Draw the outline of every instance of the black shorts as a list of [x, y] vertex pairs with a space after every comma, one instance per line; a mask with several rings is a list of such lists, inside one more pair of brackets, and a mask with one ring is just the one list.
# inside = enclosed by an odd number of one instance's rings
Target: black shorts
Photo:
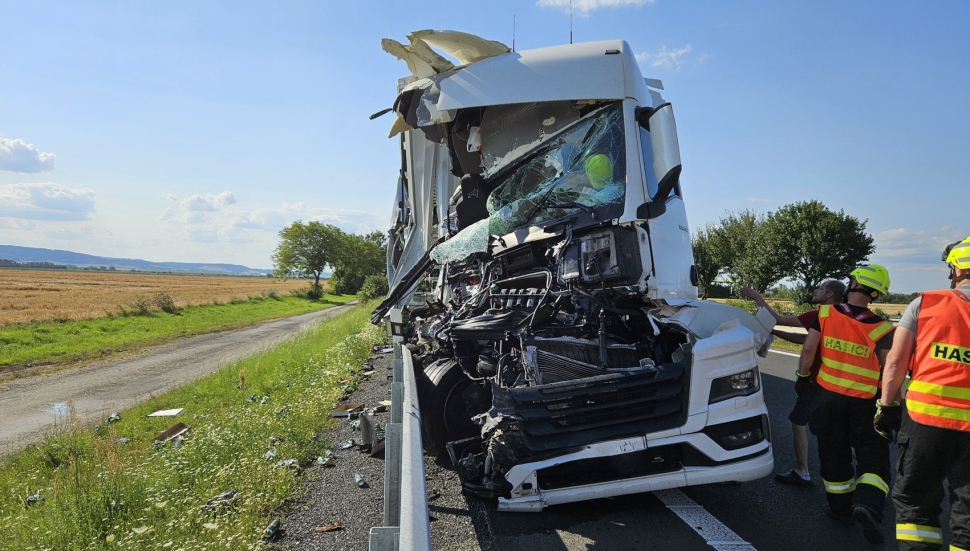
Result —
[[795, 404], [788, 418], [794, 425], [804, 426], [808, 425], [812, 409], [817, 393], [817, 383], [812, 385], [810, 392], [804, 396], [797, 396]]

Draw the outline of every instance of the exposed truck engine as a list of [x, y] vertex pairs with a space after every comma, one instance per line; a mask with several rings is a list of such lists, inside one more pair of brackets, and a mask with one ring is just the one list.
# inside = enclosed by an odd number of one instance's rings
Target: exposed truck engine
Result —
[[[697, 281], [680, 177], [682, 168], [672, 106], [661, 97], [661, 82], [643, 77], [627, 42], [605, 41], [513, 52], [500, 43], [457, 32], [420, 31], [409, 35], [409, 45], [385, 39], [384, 49], [406, 62], [413, 75], [400, 81], [391, 134], [400, 140], [402, 164], [389, 236], [388, 263], [390, 293], [371, 318], [374, 323], [388, 322], [392, 335], [410, 350], [418, 374], [424, 448], [429, 453], [452, 459], [466, 491], [498, 500], [500, 511], [539, 511], [547, 505], [700, 484], [754, 480], [772, 472], [773, 458], [757, 357], [768, 352], [774, 320], [764, 311], [755, 316], [727, 305], [697, 300]], [[457, 58], [453, 64], [432, 48]]]

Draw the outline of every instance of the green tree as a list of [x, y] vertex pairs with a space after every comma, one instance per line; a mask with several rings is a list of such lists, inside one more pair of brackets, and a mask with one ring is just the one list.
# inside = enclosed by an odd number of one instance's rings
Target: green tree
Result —
[[385, 251], [380, 247], [383, 236], [380, 232], [373, 232], [367, 235], [341, 234], [339, 251], [333, 261], [334, 271], [330, 281], [333, 292], [340, 294], [353, 294], [358, 292], [367, 276], [386, 273]]
[[272, 256], [275, 277], [282, 279], [289, 277], [304, 277], [313, 279], [312, 289], [315, 291], [320, 289], [320, 278], [325, 268], [334, 264], [341, 252], [343, 232], [337, 227], [315, 221], [306, 222], [296, 221], [279, 232], [280, 242]]
[[872, 236], [865, 232], [866, 220], [861, 221], [840, 211], [833, 212], [817, 199], [785, 205], [777, 211], [769, 214], [762, 225], [758, 248], [773, 258], [772, 263], [778, 267], [784, 275], [800, 282], [794, 298], [800, 303], [808, 302], [813, 290], [825, 279], [834, 277], [839, 278], [856, 266], [864, 263], [875, 250]]
[[710, 234], [716, 230], [711, 223], [704, 228], [697, 230], [692, 240], [694, 263], [697, 270], [701, 298], [708, 298], [713, 285], [716, 278], [723, 268], [723, 260], [718, 256], [719, 250], [713, 246]]
[[772, 255], [772, 251], [762, 246], [762, 228], [766, 216], [747, 209], [736, 213], [728, 212], [717, 224], [709, 224], [707, 228], [707, 236], [715, 257], [723, 268], [724, 272], [730, 275], [737, 286], [747, 286], [763, 291], [783, 277], [785, 273], [781, 272]]

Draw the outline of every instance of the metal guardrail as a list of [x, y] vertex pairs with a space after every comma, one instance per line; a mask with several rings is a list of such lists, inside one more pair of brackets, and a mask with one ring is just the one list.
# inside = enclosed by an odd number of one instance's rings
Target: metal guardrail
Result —
[[394, 343], [391, 421], [386, 427], [385, 446], [384, 518], [382, 527], [371, 527], [368, 551], [431, 550], [430, 521], [428, 506], [417, 387], [410, 352], [399, 343]]

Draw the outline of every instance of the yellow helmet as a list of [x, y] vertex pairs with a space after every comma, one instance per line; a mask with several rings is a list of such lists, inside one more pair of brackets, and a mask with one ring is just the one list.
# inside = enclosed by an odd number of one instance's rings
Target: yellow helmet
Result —
[[613, 181], [613, 167], [611, 159], [605, 154], [600, 153], [587, 157], [584, 163], [584, 169], [591, 186], [596, 190], [600, 190]]
[[943, 259], [946, 263], [961, 269], [966, 269], [970, 268], [970, 236], [962, 241], [950, 245], [944, 250]]
[[[863, 265], [856, 268], [849, 273], [850, 277], [855, 279], [860, 284], [878, 293], [885, 294], [889, 292], [890, 282], [888, 271], [883, 266], [872, 264], [870, 265]], [[876, 299], [876, 296], [871, 297]]]

